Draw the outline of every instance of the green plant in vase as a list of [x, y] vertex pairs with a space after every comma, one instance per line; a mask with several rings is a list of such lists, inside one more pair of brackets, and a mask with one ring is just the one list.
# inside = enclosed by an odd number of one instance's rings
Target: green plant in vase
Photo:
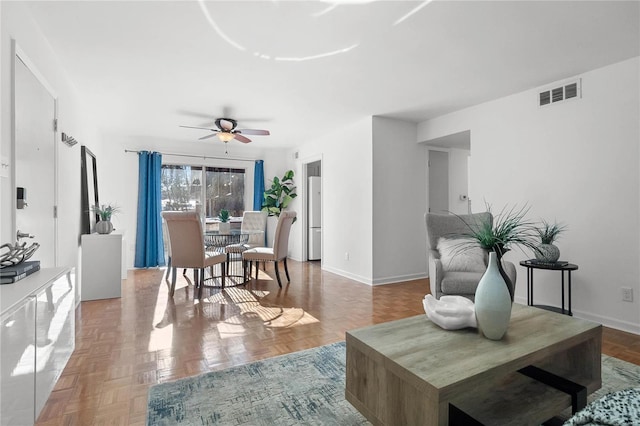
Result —
[[231, 231], [230, 230], [230, 225], [229, 221], [230, 219], [230, 215], [229, 211], [225, 209], [221, 209], [218, 215], [218, 218], [220, 222], [219, 225], [219, 232], [223, 233]]
[[221, 209], [219, 213], [218, 218], [221, 221], [219, 222], [225, 223], [229, 222], [230, 218], [230, 216], [229, 211], [225, 209]]
[[[516, 246], [529, 248], [535, 252], [537, 248], [536, 230], [535, 223], [525, 217], [529, 210], [528, 206], [519, 207], [514, 206], [503, 208], [498, 214], [492, 215], [493, 220], [486, 220], [470, 223], [461, 218], [469, 230], [460, 236], [468, 241], [469, 247], [478, 245], [489, 252], [495, 252], [500, 273], [507, 283], [512, 302], [514, 295], [514, 286], [502, 267], [501, 259], [512, 247]], [[491, 213], [491, 206], [486, 204], [487, 211]]]
[[288, 170], [281, 179], [276, 176], [272, 181], [271, 187], [265, 191], [261, 210], [267, 212], [269, 216], [274, 216], [279, 217], [282, 211], [286, 209], [293, 199], [297, 197], [296, 188], [293, 181], [294, 173], [292, 170]]
[[[483, 335], [492, 340], [500, 340], [506, 332], [509, 325], [515, 290], [515, 284], [505, 272], [501, 258], [514, 245], [534, 249], [536, 245], [534, 224], [525, 217], [528, 212], [529, 208], [525, 206], [521, 208], [514, 207], [504, 208], [498, 215], [488, 215], [477, 223], [466, 223], [469, 231], [463, 234], [469, 245], [479, 245], [484, 249], [490, 251], [488, 266], [477, 286], [475, 293], [475, 312], [478, 325]], [[491, 208], [487, 204], [487, 211], [491, 213]]]
[[120, 208], [118, 206], [108, 203], [106, 204], [98, 204], [91, 206], [91, 211], [99, 216], [100, 220], [96, 223], [95, 228], [96, 232], [100, 234], [108, 234], [112, 232], [114, 228], [111, 222], [111, 217], [120, 212]]
[[560, 234], [566, 230], [566, 224], [559, 224], [556, 222], [550, 223], [543, 219], [540, 224], [536, 229], [537, 235], [539, 239], [539, 243], [536, 247], [534, 251], [537, 260], [544, 262], [553, 263], [558, 261], [560, 254], [559, 248], [553, 244], [558, 238]]

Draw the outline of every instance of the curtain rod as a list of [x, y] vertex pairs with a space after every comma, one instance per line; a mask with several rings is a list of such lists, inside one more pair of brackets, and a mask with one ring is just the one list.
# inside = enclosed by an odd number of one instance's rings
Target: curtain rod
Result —
[[[255, 162], [255, 159], [245, 158], [224, 157], [216, 156], [198, 155], [188, 154], [170, 153], [160, 152], [160, 154], [164, 155], [177, 156], [194, 158], [211, 159], [217, 159], [237, 161], [242, 161]], [[127, 153], [139, 153], [142, 151], [135, 150], [131, 150], [125, 149], [124, 152]]]

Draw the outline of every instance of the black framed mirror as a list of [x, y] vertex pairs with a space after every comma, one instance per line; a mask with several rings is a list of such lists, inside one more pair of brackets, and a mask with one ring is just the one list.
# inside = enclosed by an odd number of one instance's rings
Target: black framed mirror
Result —
[[82, 219], [81, 224], [82, 234], [91, 234], [95, 229], [95, 225], [99, 219], [99, 214], [91, 212], [91, 206], [99, 205], [98, 190], [96, 157], [84, 144], [81, 148], [81, 197]]

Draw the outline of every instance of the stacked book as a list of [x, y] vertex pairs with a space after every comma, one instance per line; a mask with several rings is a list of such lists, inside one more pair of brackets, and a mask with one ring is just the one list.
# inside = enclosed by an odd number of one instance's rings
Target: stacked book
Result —
[[0, 284], [7, 284], [14, 283], [36, 272], [40, 269], [40, 261], [26, 261], [16, 265], [10, 266], [0, 269]]
[[556, 267], [563, 267], [568, 265], [568, 261], [562, 261], [550, 262], [542, 260], [536, 259], [530, 259], [526, 261], [526, 262], [530, 264], [543, 266]]

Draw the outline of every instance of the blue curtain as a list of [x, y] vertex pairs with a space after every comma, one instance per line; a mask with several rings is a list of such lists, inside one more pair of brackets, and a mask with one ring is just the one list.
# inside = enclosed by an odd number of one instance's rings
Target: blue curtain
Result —
[[161, 170], [162, 158], [161, 153], [143, 151], [139, 153], [139, 171], [138, 194], [136, 246], [134, 267], [153, 267], [165, 265], [164, 252], [164, 245], [162, 235], [161, 196]]
[[264, 194], [264, 177], [263, 160], [258, 160], [255, 162], [254, 175], [254, 192], [253, 211], [260, 211], [262, 207], [263, 200]]
[[[253, 211], [259, 211], [262, 209], [262, 205], [264, 197], [264, 173], [263, 160], [256, 160], [254, 170], [254, 192]], [[266, 226], [265, 228], [264, 241], [265, 247], [267, 243], [267, 237]]]

